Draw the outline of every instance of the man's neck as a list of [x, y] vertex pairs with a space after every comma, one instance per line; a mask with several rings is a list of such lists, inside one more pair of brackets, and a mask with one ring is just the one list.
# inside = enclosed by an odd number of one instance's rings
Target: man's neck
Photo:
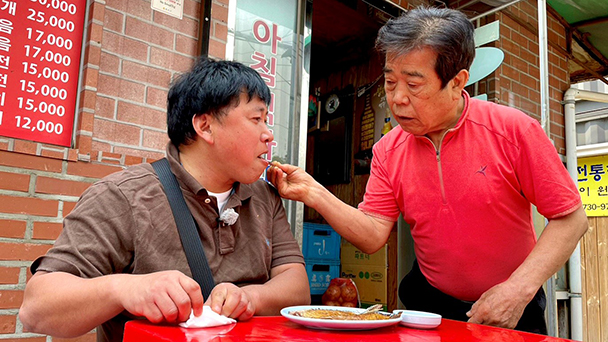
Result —
[[194, 143], [190, 145], [183, 145], [179, 147], [179, 155], [180, 161], [185, 170], [191, 175], [206, 189], [211, 192], [220, 193], [230, 190], [233, 186], [223, 177], [223, 173], [212, 166], [215, 165], [214, 158], [212, 157], [205, 151], [196, 147]]
[[436, 148], [439, 148], [441, 141], [446, 133], [448, 131], [456, 126], [462, 115], [464, 110], [465, 102], [464, 96], [461, 96], [455, 109], [455, 113], [452, 119], [445, 129], [439, 131], [427, 133], [427, 137], [432, 141]]

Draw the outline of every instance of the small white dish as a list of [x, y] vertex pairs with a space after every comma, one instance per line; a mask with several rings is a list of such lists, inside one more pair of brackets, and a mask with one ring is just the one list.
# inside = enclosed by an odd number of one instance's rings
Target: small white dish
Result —
[[441, 324], [442, 317], [438, 314], [420, 311], [408, 310], [394, 310], [393, 313], [401, 313], [401, 320], [400, 324], [407, 327], [419, 329], [431, 329], [435, 328]]

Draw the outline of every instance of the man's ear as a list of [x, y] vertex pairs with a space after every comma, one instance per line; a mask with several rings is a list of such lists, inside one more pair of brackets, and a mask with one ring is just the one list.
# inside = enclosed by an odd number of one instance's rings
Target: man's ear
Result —
[[213, 137], [211, 128], [211, 124], [215, 119], [212, 115], [208, 114], [199, 114], [193, 116], [192, 120], [192, 124], [197, 136], [201, 138], [211, 144], [213, 143]]
[[451, 83], [450, 85], [454, 91], [455, 95], [456, 93], [459, 99], [460, 98], [462, 91], [465, 87], [468, 81], [470, 76], [468, 71], [464, 69], [461, 69], [457, 74], [450, 82]]

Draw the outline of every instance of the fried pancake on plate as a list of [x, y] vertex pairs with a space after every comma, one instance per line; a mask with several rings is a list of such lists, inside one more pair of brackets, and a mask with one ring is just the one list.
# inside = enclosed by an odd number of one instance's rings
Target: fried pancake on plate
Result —
[[319, 319], [340, 320], [355, 320], [359, 321], [364, 320], [386, 320], [391, 318], [391, 316], [375, 312], [368, 312], [360, 314], [353, 312], [341, 310], [323, 309], [310, 309], [308, 310], [304, 310], [292, 312], [292, 315], [307, 318]]

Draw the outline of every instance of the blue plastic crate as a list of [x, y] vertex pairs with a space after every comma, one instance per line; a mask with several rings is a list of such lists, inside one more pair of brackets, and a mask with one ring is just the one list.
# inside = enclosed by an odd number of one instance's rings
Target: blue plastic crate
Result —
[[338, 234], [331, 226], [323, 224], [304, 223], [303, 242], [303, 254], [305, 259], [311, 259], [339, 261], [340, 259], [340, 246], [341, 238]]
[[340, 274], [340, 264], [339, 260], [331, 260], [305, 259], [306, 265], [306, 270], [308, 277], [310, 289], [310, 293], [313, 295], [322, 295], [328, 287], [331, 279], [338, 278]]

